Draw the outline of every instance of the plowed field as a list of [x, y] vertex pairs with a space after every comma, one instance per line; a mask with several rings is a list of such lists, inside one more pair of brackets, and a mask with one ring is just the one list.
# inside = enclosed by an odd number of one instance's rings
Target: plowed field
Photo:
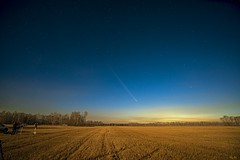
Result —
[[189, 160], [196, 159], [200, 160], [207, 159], [213, 160], [226, 159], [240, 159], [240, 127], [195, 127], [177, 126], [167, 127], [165, 126], [159, 127], [85, 127], [51, 126], [39, 126], [37, 130], [37, 134], [33, 135], [33, 126], [25, 127], [21, 135], [0, 134], [0, 139], [3, 142], [2, 147], [4, 159], [21, 160], [27, 159], [41, 160], [68, 159], [72, 160], [81, 159], [164, 159], [168, 160], [189, 159]]

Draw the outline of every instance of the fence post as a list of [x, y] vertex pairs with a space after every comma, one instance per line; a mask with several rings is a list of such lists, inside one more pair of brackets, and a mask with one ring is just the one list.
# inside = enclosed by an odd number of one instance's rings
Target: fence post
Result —
[[0, 139], [0, 160], [4, 160], [2, 148], [2, 141]]

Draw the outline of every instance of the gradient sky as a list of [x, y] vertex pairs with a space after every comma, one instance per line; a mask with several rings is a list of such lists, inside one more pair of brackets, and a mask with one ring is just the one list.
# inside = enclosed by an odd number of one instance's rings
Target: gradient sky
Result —
[[185, 120], [203, 120], [218, 119], [223, 115], [240, 115], [240, 6], [238, 1], [192, 0], [179, 1], [175, 0], [164, 0], [160, 1], [146, 0], [91, 0], [75, 1], [71, 0], [21, 1], [9, 1], [0, 3], [0, 110], [16, 111], [29, 113], [48, 113], [56, 111], [62, 113], [69, 113], [73, 111], [89, 111], [89, 119], [116, 122], [141, 122]]

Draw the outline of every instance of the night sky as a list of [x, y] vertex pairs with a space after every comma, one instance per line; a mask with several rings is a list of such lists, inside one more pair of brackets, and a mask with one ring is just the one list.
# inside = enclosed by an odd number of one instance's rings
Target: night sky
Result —
[[47, 114], [52, 112], [69, 113], [73, 111], [89, 111], [88, 119], [109, 122], [141, 122], [185, 120], [217, 120], [224, 115], [240, 115], [240, 6], [238, 1], [196, 0], [183, 1], [175, 0], [163, 0], [159, 1], [147, 0], [83, 0], [79, 1], [69, 0], [10, 1], [0, 3], [0, 110]]

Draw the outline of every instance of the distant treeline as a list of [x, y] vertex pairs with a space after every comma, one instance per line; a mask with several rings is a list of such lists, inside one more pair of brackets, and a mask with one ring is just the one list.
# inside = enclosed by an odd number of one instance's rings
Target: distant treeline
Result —
[[87, 121], [86, 117], [87, 119], [88, 112], [73, 112], [69, 115], [70, 114], [62, 114], [55, 112], [48, 114], [50, 115], [36, 114], [30, 114], [19, 112], [15, 112], [4, 111], [0, 112], [0, 122], [6, 124], [10, 124], [16, 122], [25, 124], [29, 124], [29, 125], [37, 123], [39, 124], [50, 125], [67, 125], [78, 126], [82, 126], [89, 125], [87, 126], [96, 125], [101, 125], [104, 123], [100, 121]]
[[234, 126], [235, 125], [239, 126], [240, 124], [240, 116], [228, 116], [225, 115], [219, 119], [224, 123], [224, 125]]
[[144, 123], [113, 123], [105, 124], [103, 125], [116, 126], [240, 126], [240, 116], [226, 116], [226, 115], [220, 118], [221, 121], [208, 121], [190, 122], [183, 122], [179, 121], [173, 122], [162, 122]]
[[82, 126], [220, 126], [224, 125], [231, 126], [240, 126], [240, 116], [226, 116], [226, 115], [220, 118], [221, 121], [217, 122], [210, 122], [212, 121], [207, 122], [203, 121], [199, 122], [165, 122], [143, 123], [104, 123], [101, 121], [93, 121], [87, 120], [87, 118], [88, 112], [73, 112], [69, 115], [70, 114], [62, 114], [55, 112], [48, 114], [50, 115], [36, 114], [28, 114], [19, 112], [15, 112], [3, 111], [1, 112], [0, 113], [0, 123], [9, 124], [11, 124], [15, 122], [32, 125], [36, 123], [46, 125], [61, 125]]

